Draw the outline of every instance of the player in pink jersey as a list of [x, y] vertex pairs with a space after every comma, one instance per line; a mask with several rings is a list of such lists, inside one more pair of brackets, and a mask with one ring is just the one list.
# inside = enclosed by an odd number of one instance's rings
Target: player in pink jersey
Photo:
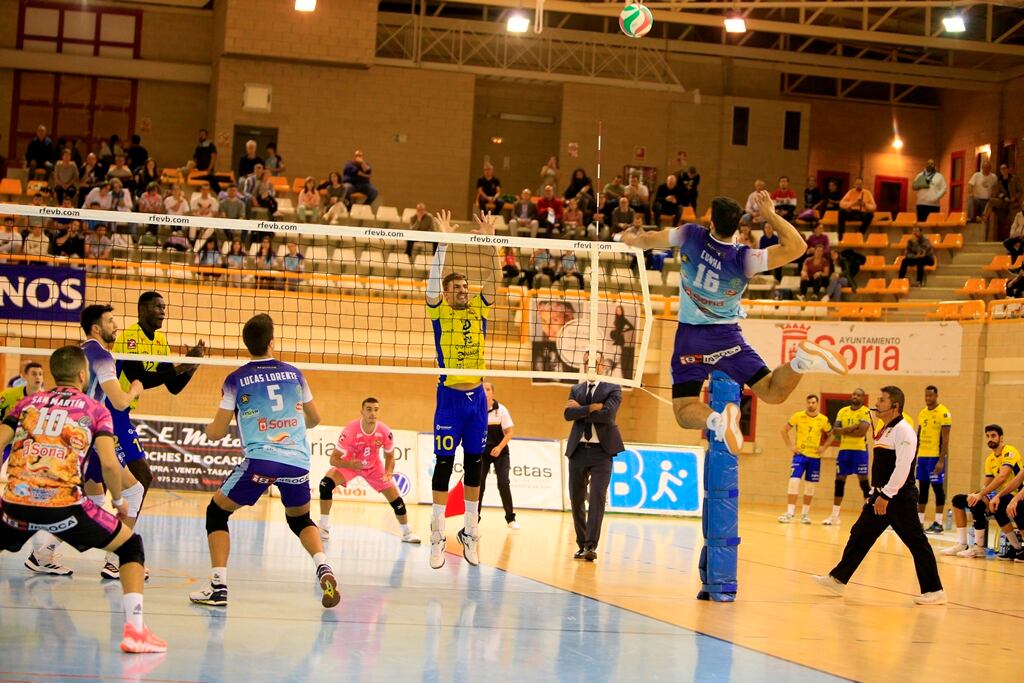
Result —
[[[144, 553], [142, 538], [122, 523], [128, 516], [128, 504], [122, 494], [121, 468], [115, 452], [113, 420], [108, 409], [83, 393], [89, 372], [86, 356], [80, 346], [65, 346], [53, 352], [49, 362], [55, 385], [54, 390], [38, 392], [20, 401], [0, 423], [0, 449], [13, 441], [8, 471], [8, 483], [0, 502], [0, 550], [16, 552], [38, 531], [47, 531], [79, 551], [100, 547], [114, 553], [119, 558], [125, 620], [121, 650], [127, 653], [153, 653], [166, 651], [166, 644], [145, 627], [143, 621]], [[91, 447], [100, 462], [109, 493], [118, 512], [116, 516], [95, 505], [82, 492], [83, 467]]]
[[[417, 544], [422, 542], [409, 528], [406, 506], [392, 478], [394, 467], [394, 445], [391, 430], [378, 419], [380, 405], [376, 398], [366, 398], [361, 405], [360, 418], [349, 423], [343, 430], [330, 460], [332, 466], [320, 483], [320, 535], [326, 540], [330, 534], [329, 514], [332, 506], [332, 494], [337, 485], [345, 486], [356, 477], [362, 477], [371, 488], [383, 494], [394, 510], [402, 531], [402, 542]], [[383, 466], [380, 459], [380, 450], [384, 450], [385, 462]]]

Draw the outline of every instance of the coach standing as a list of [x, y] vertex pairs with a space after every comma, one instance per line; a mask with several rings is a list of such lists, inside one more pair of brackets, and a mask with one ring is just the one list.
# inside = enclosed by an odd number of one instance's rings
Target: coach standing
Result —
[[817, 584], [839, 596], [876, 540], [890, 525], [912, 554], [922, 594], [914, 599], [915, 603], [925, 605], [946, 603], [933, 552], [917, 516], [917, 490], [915, 485], [914, 464], [917, 442], [915, 431], [901, 416], [906, 403], [903, 391], [894, 385], [881, 388], [876, 404], [877, 417], [885, 424], [874, 436], [874, 455], [871, 470], [871, 492], [859, 518], [852, 529], [841, 560], [827, 575], [813, 577]]
[[[621, 402], [621, 389], [618, 385], [599, 381], [587, 381], [573, 386], [564, 413], [565, 420], [573, 422], [565, 454], [569, 459], [569, 492], [578, 550], [573, 558], [594, 561], [597, 556], [597, 550], [612, 470], [612, 458], [625, 449], [615, 418]], [[598, 376], [604, 373], [604, 359], [599, 354], [596, 365]]]

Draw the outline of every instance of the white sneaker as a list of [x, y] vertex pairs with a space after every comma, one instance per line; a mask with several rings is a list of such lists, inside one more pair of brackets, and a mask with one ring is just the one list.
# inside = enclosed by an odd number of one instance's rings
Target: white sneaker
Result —
[[25, 567], [36, 573], [60, 576], [70, 576], [74, 573], [71, 568], [61, 565], [59, 561], [59, 556], [55, 553], [45, 556], [37, 558], [34, 551], [29, 556], [24, 563]]
[[724, 443], [731, 454], [740, 455], [744, 440], [740, 424], [741, 411], [738, 405], [734, 403], [728, 403], [722, 411], [718, 426], [715, 431], [715, 439]]
[[421, 539], [414, 534], [411, 531], [402, 535], [402, 543], [417, 544], [421, 544]]
[[841, 596], [845, 589], [845, 584], [840, 582], [829, 574], [821, 576], [817, 575], [812, 576], [812, 580], [821, 587], [833, 594], [837, 596]]
[[809, 516], [805, 514], [801, 516], [801, 523], [807, 525], [813, 524]]
[[778, 523], [788, 524], [794, 519], [795, 515], [788, 512], [778, 517]]
[[938, 590], [940, 591], [928, 592], [914, 598], [914, 602], [919, 605], [943, 605], [947, 603], [947, 599], [943, 590]]
[[330, 526], [320, 526], [319, 529], [320, 538], [323, 540], [329, 540], [330, 536]]
[[798, 343], [795, 358], [796, 362], [802, 366], [805, 372], [817, 372], [844, 375], [848, 374], [848, 366], [844, 359], [839, 355], [816, 344], [806, 341]]
[[983, 546], [973, 545], [970, 547], [955, 554], [959, 557], [970, 558], [986, 558], [986, 550]]
[[474, 534], [468, 533], [464, 527], [458, 532], [457, 537], [458, 541], [463, 547], [463, 553], [464, 557], [469, 564], [473, 566], [479, 566], [478, 547], [479, 533]]
[[838, 516], [830, 516], [822, 521], [821, 524], [825, 526], [838, 526], [842, 523]]
[[965, 544], [956, 544], [946, 548], [939, 551], [939, 554], [945, 556], [953, 556], [958, 555], [962, 552], [968, 550], [968, 546]]
[[439, 569], [444, 566], [445, 562], [444, 552], [446, 539], [439, 531], [432, 531], [431, 536], [430, 567], [434, 569]]
[[508, 528], [512, 530], [520, 530], [521, 527], [517, 521], [513, 520], [514, 521], [508, 522]]

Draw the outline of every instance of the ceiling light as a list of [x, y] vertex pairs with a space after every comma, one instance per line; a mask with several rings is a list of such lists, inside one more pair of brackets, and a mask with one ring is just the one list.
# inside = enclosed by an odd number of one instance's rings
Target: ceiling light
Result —
[[900, 137], [897, 136], [893, 138], [892, 147], [897, 150], [901, 150], [905, 144]]
[[302, 12], [311, 12], [315, 11], [316, 7], [316, 0], [295, 0], [295, 10]]
[[530, 23], [529, 17], [518, 13], [510, 16], [507, 22], [507, 31], [511, 33], [524, 33], [528, 31]]
[[964, 20], [961, 14], [951, 14], [944, 17], [942, 21], [943, 21], [944, 28], [947, 33], [963, 33], [966, 29]]
[[745, 33], [747, 29], [746, 28], [745, 20], [741, 14], [735, 12], [728, 15], [724, 20], [724, 24], [726, 32], [731, 33]]

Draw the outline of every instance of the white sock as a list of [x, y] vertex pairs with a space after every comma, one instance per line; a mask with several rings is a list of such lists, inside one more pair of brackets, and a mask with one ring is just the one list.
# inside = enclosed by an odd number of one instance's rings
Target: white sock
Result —
[[807, 515], [809, 514], [810, 507], [811, 506], [806, 504], [802, 506], [802, 515], [806, 516]]
[[967, 544], [967, 527], [956, 528], [957, 543], [966, 546]]
[[446, 506], [434, 503], [432, 506], [432, 520], [431, 525], [432, 531], [437, 531], [443, 534], [444, 533], [445, 519], [445, 512]]
[[804, 374], [809, 372], [811, 364], [800, 357], [799, 352], [789, 363], [791, 369], [798, 374]]
[[99, 494], [97, 495], [90, 495], [86, 496], [93, 504], [100, 508], [104, 507], [106, 500], [106, 494]]
[[319, 527], [322, 528], [327, 528], [330, 526], [329, 521], [329, 514], [323, 514], [320, 516]]
[[107, 552], [106, 555], [105, 562], [114, 566], [115, 567], [120, 567], [120, 559], [115, 553], [111, 552]]
[[787, 514], [791, 515], [795, 515], [795, 504], [791, 504], [787, 505]]
[[833, 505], [832, 510], [832, 517], [835, 518], [840, 518], [841, 506], [837, 505]]
[[400, 523], [401, 530], [403, 534], [403, 535], [411, 533], [411, 529], [409, 525]]
[[985, 529], [974, 529], [974, 544], [981, 547], [984, 547], [985, 541]]
[[122, 604], [126, 622], [132, 625], [133, 628], [139, 631], [143, 630], [143, 594], [139, 593], [125, 593], [122, 598]]
[[48, 558], [52, 556], [61, 541], [47, 532], [37, 532], [32, 538], [33, 555], [38, 559]]
[[939, 524], [940, 526], [945, 524], [944, 523], [943, 516], [941, 513], [936, 513], [935, 518], [935, 523]]
[[323, 552], [319, 552], [314, 554], [312, 558], [314, 563], [316, 567], [327, 564], [327, 555]]
[[227, 567], [214, 567], [211, 571], [211, 584], [217, 586], [227, 586]]
[[706, 425], [712, 433], [717, 434], [722, 421], [722, 415], [717, 412], [713, 412], [707, 416]]
[[1021, 550], [1021, 543], [1017, 535], [1014, 531], [1009, 531], [1011, 532], [1005, 534], [1010, 545], [1016, 550]]
[[479, 501], [475, 501], [465, 500], [465, 522], [464, 524], [467, 530], [476, 529], [478, 524], [479, 508]]
[[919, 520], [923, 527], [924, 521], [924, 517], [925, 517], [924, 513], [918, 513]]

